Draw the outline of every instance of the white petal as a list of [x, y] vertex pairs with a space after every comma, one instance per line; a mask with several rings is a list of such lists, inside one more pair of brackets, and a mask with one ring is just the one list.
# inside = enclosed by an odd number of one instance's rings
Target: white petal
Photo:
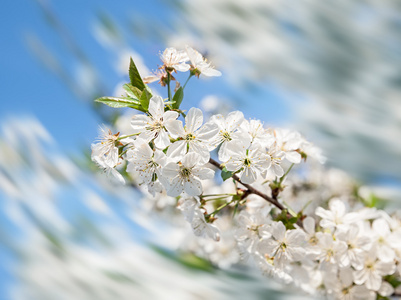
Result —
[[187, 149], [187, 144], [185, 140], [179, 140], [181, 141], [177, 141], [170, 145], [167, 151], [167, 156], [175, 160], [176, 161], [180, 160], [185, 154]]
[[203, 75], [211, 77], [213, 76], [217, 77], [222, 75], [223, 74], [219, 71], [210, 66], [207, 68], [202, 70], [201, 73]]
[[184, 188], [186, 193], [191, 196], [197, 196], [201, 194], [202, 192], [202, 186], [200, 181], [192, 177], [187, 180], [184, 181]]
[[198, 154], [200, 157], [199, 163], [200, 162], [203, 164], [207, 164], [205, 163], [209, 162], [210, 157], [210, 153], [208, 149], [205, 145], [201, 143], [193, 142], [194, 143], [190, 143], [190, 146], [189, 151]]
[[156, 95], [152, 97], [149, 102], [149, 109], [148, 107], [149, 112], [156, 120], [160, 120], [162, 117], [164, 113], [164, 103], [162, 97]]
[[192, 107], [188, 112], [188, 113], [185, 118], [187, 132], [191, 132], [192, 133], [195, 131], [202, 125], [203, 121], [203, 114], [201, 110], [197, 108]]
[[[172, 181], [170, 186], [167, 191], [167, 195], [172, 197], [176, 197], [180, 195], [183, 191], [183, 186], [182, 181], [177, 175]], [[163, 173], [164, 175], [164, 172]]]
[[315, 233], [315, 220], [311, 217], [306, 217], [303, 221], [303, 225], [306, 232], [311, 235]]
[[200, 168], [199, 169], [199, 170], [194, 171], [194, 175], [198, 177], [198, 178], [202, 180], [211, 179], [214, 177], [214, 171], [208, 168], [204, 167]]
[[232, 112], [227, 115], [226, 122], [228, 126], [227, 125], [227, 130], [231, 132], [238, 128], [244, 120], [244, 116], [242, 112], [238, 111], [233, 111], [235, 112]]
[[169, 163], [164, 167], [162, 172], [163, 176], [169, 178], [173, 178], [178, 175], [179, 171], [179, 167], [177, 163], [172, 162], [170, 163]]
[[155, 142], [156, 147], [160, 149], [164, 149], [170, 145], [171, 143], [168, 134], [162, 129], [159, 133], [154, 142]]
[[257, 175], [255, 171], [252, 168], [248, 167], [244, 167], [244, 169], [240, 178], [241, 182], [245, 183], [246, 184], [250, 184], [256, 181]]
[[178, 112], [174, 111], [166, 111], [165, 113], [164, 111], [163, 118], [163, 122], [166, 122], [170, 120], [175, 120], [177, 119], [179, 115]]
[[150, 119], [148, 116], [144, 115], [139, 115], [139, 114], [133, 116], [131, 122], [132, 130], [133, 128], [132, 133], [138, 133], [144, 131], [146, 126], [150, 120]]
[[198, 164], [201, 160], [201, 156], [198, 154], [194, 152], [189, 152], [191, 153], [188, 153], [183, 157], [181, 161], [184, 166], [188, 168], [192, 168]]
[[170, 119], [168, 121], [164, 122], [164, 125], [172, 137], [176, 138], [178, 137], [182, 137], [186, 135], [182, 122], [178, 120]]
[[285, 156], [286, 158], [289, 162], [297, 164], [301, 162], [302, 157], [301, 156], [298, 152], [294, 151], [289, 151], [291, 152], [285, 152]]
[[219, 128], [218, 127], [215, 123], [209, 122], [208, 122], [197, 131], [196, 134], [197, 139], [198, 139], [205, 142], [211, 143], [211, 142], [219, 132]]

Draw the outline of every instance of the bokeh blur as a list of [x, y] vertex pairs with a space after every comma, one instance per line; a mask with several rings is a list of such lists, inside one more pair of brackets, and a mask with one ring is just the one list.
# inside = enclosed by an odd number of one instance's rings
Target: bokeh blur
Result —
[[155, 217], [149, 209], [140, 205], [138, 192], [128, 187], [115, 188], [90, 160], [90, 143], [97, 138], [99, 124], [113, 124], [121, 112], [95, 105], [93, 100], [99, 96], [119, 94], [119, 86], [128, 81], [127, 71], [130, 55], [134, 60], [145, 77], [160, 64], [158, 55], [165, 47], [190, 45], [204, 53], [223, 74], [219, 79], [190, 81], [183, 108], [203, 105], [243, 111], [247, 118], [258, 118], [267, 124], [289, 127], [299, 131], [323, 150], [329, 166], [343, 169], [363, 184], [374, 186], [397, 205], [401, 203], [401, 26], [401, 4], [396, 1], [368, 0], [343, 1], [275, 0], [197, 0], [97, 1], [4, 0], [0, 12], [0, 207], [0, 299], [242, 299], [250, 295], [255, 299], [286, 297], [278, 286], [246, 270], [220, 271], [198, 257], [176, 251], [179, 238], [168, 221]]

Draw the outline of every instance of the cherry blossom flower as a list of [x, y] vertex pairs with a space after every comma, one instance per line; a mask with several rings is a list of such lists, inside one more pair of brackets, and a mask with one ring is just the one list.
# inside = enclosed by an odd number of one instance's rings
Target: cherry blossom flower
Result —
[[210, 152], [215, 147], [211, 144], [218, 132], [218, 126], [210, 121], [202, 126], [203, 120], [203, 115], [201, 110], [197, 108], [191, 108], [185, 118], [186, 123], [185, 128], [180, 120], [170, 120], [164, 124], [173, 138], [178, 139], [167, 149], [167, 154], [170, 158], [178, 160], [188, 152], [193, 152], [199, 154], [203, 163], [209, 162]]
[[185, 190], [186, 193], [191, 196], [196, 196], [201, 194], [203, 189], [200, 180], [209, 179], [213, 178], [214, 174], [214, 171], [204, 166], [201, 162], [201, 155], [192, 152], [185, 155], [179, 163], [172, 162], [168, 163], [163, 169], [163, 176], [169, 179], [170, 181], [167, 192], [168, 195], [174, 197], [178, 196]]
[[[162, 85], [160, 86], [165, 86], [166, 84], [167, 74], [165, 70], [163, 69], [159, 69], [153, 74], [142, 78], [143, 82], [146, 84], [148, 84], [157, 81]], [[171, 80], [174, 80], [176, 78], [171, 78]]]
[[119, 133], [115, 134], [112, 134], [111, 130], [104, 127], [100, 127], [100, 142], [95, 144], [91, 144], [92, 151], [91, 158], [99, 167], [103, 169], [106, 174], [111, 178], [122, 184], [126, 183], [122, 175], [114, 168], [120, 163], [119, 151], [117, 146], [115, 146], [119, 144], [118, 137], [119, 139]]
[[226, 118], [219, 114], [211, 116], [211, 122], [215, 123], [218, 126], [219, 130], [218, 134], [214, 143], [216, 146], [220, 145], [220, 148], [218, 154], [220, 161], [227, 161], [230, 156], [227, 151], [235, 142], [239, 142], [241, 141], [245, 144], [250, 143], [250, 139], [249, 135], [244, 133], [245, 132], [238, 131], [239, 126], [241, 125], [244, 120], [243, 112], [235, 111], [228, 114]]
[[301, 162], [301, 155], [297, 151], [300, 147], [303, 141], [301, 135], [297, 132], [292, 131], [283, 129], [276, 129], [274, 131], [278, 147], [285, 153], [285, 157], [289, 162], [297, 164]]
[[259, 251], [264, 254], [266, 253], [270, 257], [274, 257], [274, 265], [280, 268], [283, 268], [285, 264], [295, 260], [300, 260], [305, 253], [305, 251], [303, 247], [305, 242], [305, 234], [302, 230], [298, 229], [292, 230], [286, 230], [285, 225], [281, 222], [273, 222], [270, 229], [272, 237], [264, 240], [260, 242], [259, 247]]
[[318, 244], [320, 252], [316, 257], [320, 262], [321, 266], [323, 270], [335, 270], [338, 268], [338, 264], [339, 260], [347, 249], [347, 245], [342, 241], [334, 240], [333, 236], [329, 233], [325, 232], [326, 233], [319, 232], [317, 235], [319, 241]]
[[214, 76], [221, 76], [221, 72], [217, 70], [215, 70], [213, 66], [209, 63], [207, 61], [199, 52], [188, 46], [186, 48], [186, 52], [190, 61], [191, 65], [191, 69], [198, 78], [200, 74], [202, 74], [209, 77]]
[[193, 198], [182, 198], [179, 202], [178, 208], [181, 210], [186, 219], [191, 225], [193, 231], [196, 236], [200, 236], [212, 238], [213, 240], [218, 241], [220, 240], [220, 233], [218, 228], [214, 225], [206, 222], [204, 215], [204, 211], [199, 208], [199, 202]]
[[343, 201], [337, 198], [332, 198], [329, 203], [329, 210], [326, 210], [320, 207], [317, 208], [315, 213], [322, 218], [320, 225], [324, 228], [335, 228], [343, 226], [345, 224], [350, 224], [358, 219], [358, 214], [353, 212], [349, 213], [346, 212], [346, 207]]
[[135, 143], [140, 145], [136, 146], [134, 150], [128, 150], [127, 155], [128, 164], [127, 167], [127, 172], [134, 173], [138, 173], [140, 180], [139, 184], [145, 183], [144, 184], [148, 185], [148, 189], [153, 195], [157, 192], [161, 192], [162, 188], [161, 183], [167, 185], [161, 173], [162, 168], [167, 162], [167, 158], [165, 154], [161, 151], [157, 149], [154, 151], [152, 150], [147, 142], [143, 140], [141, 143], [138, 139]]
[[268, 238], [272, 235], [269, 231], [271, 220], [267, 217], [268, 211], [259, 211], [254, 214], [251, 214], [246, 211], [242, 211], [239, 215], [237, 220], [238, 226], [235, 232], [235, 236], [237, 240], [241, 242], [241, 247], [246, 251], [243, 255], [247, 257], [248, 253], [255, 253], [258, 242], [263, 238], [261, 237]]
[[262, 123], [258, 120], [244, 120], [241, 125], [239, 130], [247, 134], [251, 137], [251, 143], [259, 146], [262, 148], [266, 148], [270, 146], [274, 141], [274, 136], [272, 136], [269, 132], [265, 130]]
[[341, 241], [345, 242], [347, 246], [346, 250], [340, 258], [339, 261], [340, 266], [343, 267], [351, 266], [356, 269], [360, 269], [363, 267], [363, 263], [364, 253], [368, 251], [372, 247], [372, 242], [370, 238], [359, 233], [359, 227], [355, 224], [350, 224], [347, 229], [343, 228], [336, 232], [336, 238]]
[[372, 229], [373, 239], [375, 241], [374, 245], [377, 249], [377, 254], [380, 260], [387, 262], [392, 262], [395, 258], [395, 250], [400, 243], [400, 237], [396, 233], [392, 233], [388, 223], [384, 218], [380, 218], [373, 221], [372, 225]]
[[382, 284], [382, 276], [389, 275], [394, 273], [396, 267], [394, 262], [384, 262], [377, 259], [377, 251], [374, 247], [369, 252], [365, 254], [364, 261], [364, 265], [362, 269], [353, 271], [353, 276], [355, 284], [362, 285], [360, 284], [365, 284], [367, 288], [374, 291], [378, 291]]
[[230, 159], [228, 161], [225, 165], [227, 170], [234, 173], [238, 172], [241, 182], [246, 184], [250, 184], [256, 181], [259, 176], [265, 176], [267, 170], [271, 165], [271, 160], [270, 156], [262, 152], [260, 148], [256, 147], [252, 147], [247, 149], [245, 145], [239, 142], [235, 142], [228, 150], [230, 155]]
[[170, 145], [170, 140], [167, 131], [165, 127], [166, 122], [177, 119], [178, 113], [174, 111], [168, 111], [164, 112], [164, 104], [163, 99], [159, 96], [154, 95], [150, 100], [149, 105], [149, 115], [141, 115], [139, 114], [132, 117], [131, 123], [134, 133], [140, 133], [139, 138], [143, 139], [148, 142], [154, 139], [155, 146], [160, 149], [164, 149]]
[[190, 68], [189, 64], [184, 63], [189, 60], [187, 53], [184, 51], [178, 51], [177, 49], [170, 47], [172, 48], [166, 48], [162, 54], [160, 55], [160, 59], [161, 59], [163, 63], [163, 67], [167, 72], [171, 73], [172, 71], [176, 71], [185, 72], [189, 70]]

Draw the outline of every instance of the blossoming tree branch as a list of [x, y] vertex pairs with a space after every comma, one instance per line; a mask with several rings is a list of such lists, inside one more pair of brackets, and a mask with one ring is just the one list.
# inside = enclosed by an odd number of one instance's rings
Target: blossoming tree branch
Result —
[[[183, 51], [168, 47], [160, 56], [163, 64], [155, 74], [142, 78], [131, 58], [129, 70], [130, 83], [123, 85], [126, 95], [122, 97], [104, 97], [94, 100], [115, 108], [129, 107], [138, 113], [132, 115], [130, 134], [114, 133], [109, 129], [103, 127], [100, 140], [92, 146], [92, 160], [116, 181], [133, 183], [155, 199], [173, 199], [186, 220], [190, 224], [195, 235], [223, 244], [228, 231], [232, 233], [235, 244], [229, 251], [239, 253], [241, 258], [251, 257], [253, 262], [265, 273], [287, 284], [295, 285], [306, 293], [323, 295], [336, 299], [382, 299], [397, 294], [400, 285], [401, 259], [401, 222], [397, 214], [390, 215], [363, 202], [350, 201], [356, 198], [329, 196], [325, 203], [307, 203], [297, 211], [288, 205], [290, 198], [288, 191], [292, 191], [300, 199], [304, 197], [296, 184], [287, 184], [288, 173], [297, 165], [310, 158], [322, 162], [321, 151], [296, 132], [277, 128], [267, 128], [258, 120], [246, 120], [242, 112], [236, 111], [224, 115], [216, 114], [205, 120], [202, 110], [193, 107], [187, 111], [181, 109], [186, 85], [191, 78], [205, 76], [222, 76], [199, 52], [187, 46]], [[165, 98], [156, 94], [147, 84], [157, 82], [167, 89]], [[188, 78], [182, 87], [174, 76], [178, 72], [188, 72]], [[228, 218], [226, 225], [218, 227], [220, 221]], [[120, 174], [124, 167], [127, 175]], [[215, 176], [216, 169], [222, 178]], [[223, 257], [215, 263], [220, 265]]]

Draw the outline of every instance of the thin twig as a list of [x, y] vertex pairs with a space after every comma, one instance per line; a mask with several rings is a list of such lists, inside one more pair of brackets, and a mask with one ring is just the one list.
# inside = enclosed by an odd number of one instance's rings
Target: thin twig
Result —
[[[255, 194], [259, 196], [275, 206], [281, 210], [286, 210], [286, 209], [282, 204], [277, 201], [277, 199], [274, 199], [261, 192], [250, 185], [245, 183], [241, 182], [240, 178], [235, 174], [233, 174], [232, 178], [238, 182], [246, 188], [249, 192], [250, 193]], [[223, 169], [221, 165], [216, 161], [214, 159], [210, 158], [209, 163], [215, 166], [221, 170]]]

